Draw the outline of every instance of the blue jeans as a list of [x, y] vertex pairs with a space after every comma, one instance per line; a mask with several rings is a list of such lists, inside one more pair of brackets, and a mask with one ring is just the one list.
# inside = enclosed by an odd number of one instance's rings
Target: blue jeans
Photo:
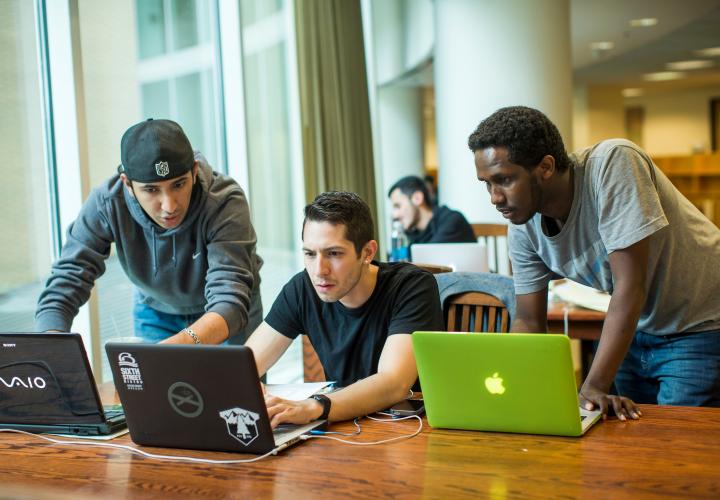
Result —
[[[181, 315], [165, 313], [152, 308], [140, 302], [138, 294], [135, 292], [133, 312], [135, 336], [142, 338], [146, 343], [157, 343], [179, 332], [199, 319], [204, 313]], [[225, 344], [243, 344], [262, 321], [262, 304], [259, 292], [251, 294], [250, 312], [248, 324], [246, 328], [226, 340]]]
[[688, 333], [660, 336], [647, 334], [637, 331], [629, 351], [619, 369], [615, 379], [615, 385], [619, 394], [630, 398], [637, 403], [692, 406], [720, 406], [720, 331]]

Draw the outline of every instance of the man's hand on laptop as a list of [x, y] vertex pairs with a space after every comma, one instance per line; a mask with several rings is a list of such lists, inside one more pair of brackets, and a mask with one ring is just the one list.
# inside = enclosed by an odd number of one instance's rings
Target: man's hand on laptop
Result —
[[607, 394], [607, 392], [599, 389], [585, 382], [580, 390], [579, 397], [580, 405], [585, 409], [591, 411], [597, 409], [601, 411], [604, 420], [607, 418], [609, 410], [612, 409], [619, 420], [626, 421], [629, 417], [635, 420], [639, 419], [642, 414], [633, 401], [629, 398], [622, 396]]
[[288, 423], [302, 425], [310, 422], [319, 418], [323, 411], [322, 405], [313, 399], [307, 399], [299, 401], [286, 400], [265, 392], [265, 401], [272, 429], [276, 428], [279, 424]]

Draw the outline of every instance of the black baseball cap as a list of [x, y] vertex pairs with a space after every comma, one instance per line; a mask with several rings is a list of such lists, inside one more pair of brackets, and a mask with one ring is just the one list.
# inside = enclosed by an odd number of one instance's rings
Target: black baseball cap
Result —
[[183, 175], [194, 166], [194, 154], [190, 142], [181, 127], [174, 121], [163, 119], [149, 119], [131, 126], [125, 133], [121, 140], [121, 164], [118, 168], [118, 173], [125, 173], [130, 180], [145, 183], [164, 181]]

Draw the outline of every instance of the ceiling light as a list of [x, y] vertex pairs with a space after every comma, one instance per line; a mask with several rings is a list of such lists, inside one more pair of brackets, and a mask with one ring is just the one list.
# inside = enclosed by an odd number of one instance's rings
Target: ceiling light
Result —
[[715, 62], [708, 60], [687, 60], [685, 61], [680, 61], [667, 63], [666, 66], [667, 70], [679, 71], [699, 69], [708, 68], [713, 66]]
[[606, 51], [610, 50], [614, 48], [614, 43], [610, 41], [601, 41], [599, 42], [594, 42], [590, 44], [590, 48], [593, 50], [598, 51]]
[[622, 96], [626, 98], [634, 97], [638, 97], [642, 95], [644, 93], [643, 89], [639, 88], [626, 88], [621, 91]]
[[708, 57], [716, 57], [720, 56], [720, 47], [710, 47], [712, 48], [707, 48], [695, 51], [696, 54], [701, 56]]
[[644, 80], [649, 81], [666, 81], [680, 79], [686, 77], [685, 73], [677, 71], [664, 71], [662, 72], [646, 73], [643, 77]]
[[649, 27], [654, 26], [658, 24], [658, 18], [639, 18], [637, 19], [633, 19], [628, 22], [631, 27]]

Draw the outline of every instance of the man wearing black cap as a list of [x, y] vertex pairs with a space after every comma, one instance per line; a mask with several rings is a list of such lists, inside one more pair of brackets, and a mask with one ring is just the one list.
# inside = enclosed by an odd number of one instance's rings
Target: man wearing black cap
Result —
[[255, 254], [256, 236], [250, 220], [249, 209], [244, 192], [232, 179], [212, 170], [202, 155], [194, 152], [181, 127], [173, 121], [150, 119], [130, 127], [121, 139], [121, 163], [117, 174], [92, 191], [75, 221], [70, 225], [60, 259], [54, 263], [51, 275], [39, 298], [35, 321], [36, 331], [68, 331], [79, 307], [87, 301], [94, 282], [104, 271], [111, 243], [115, 243], [118, 260], [135, 288], [134, 318], [136, 335], [147, 341], [173, 343], [220, 343], [231, 337], [242, 341], [263, 320], [259, 292], [259, 270], [263, 261]]

